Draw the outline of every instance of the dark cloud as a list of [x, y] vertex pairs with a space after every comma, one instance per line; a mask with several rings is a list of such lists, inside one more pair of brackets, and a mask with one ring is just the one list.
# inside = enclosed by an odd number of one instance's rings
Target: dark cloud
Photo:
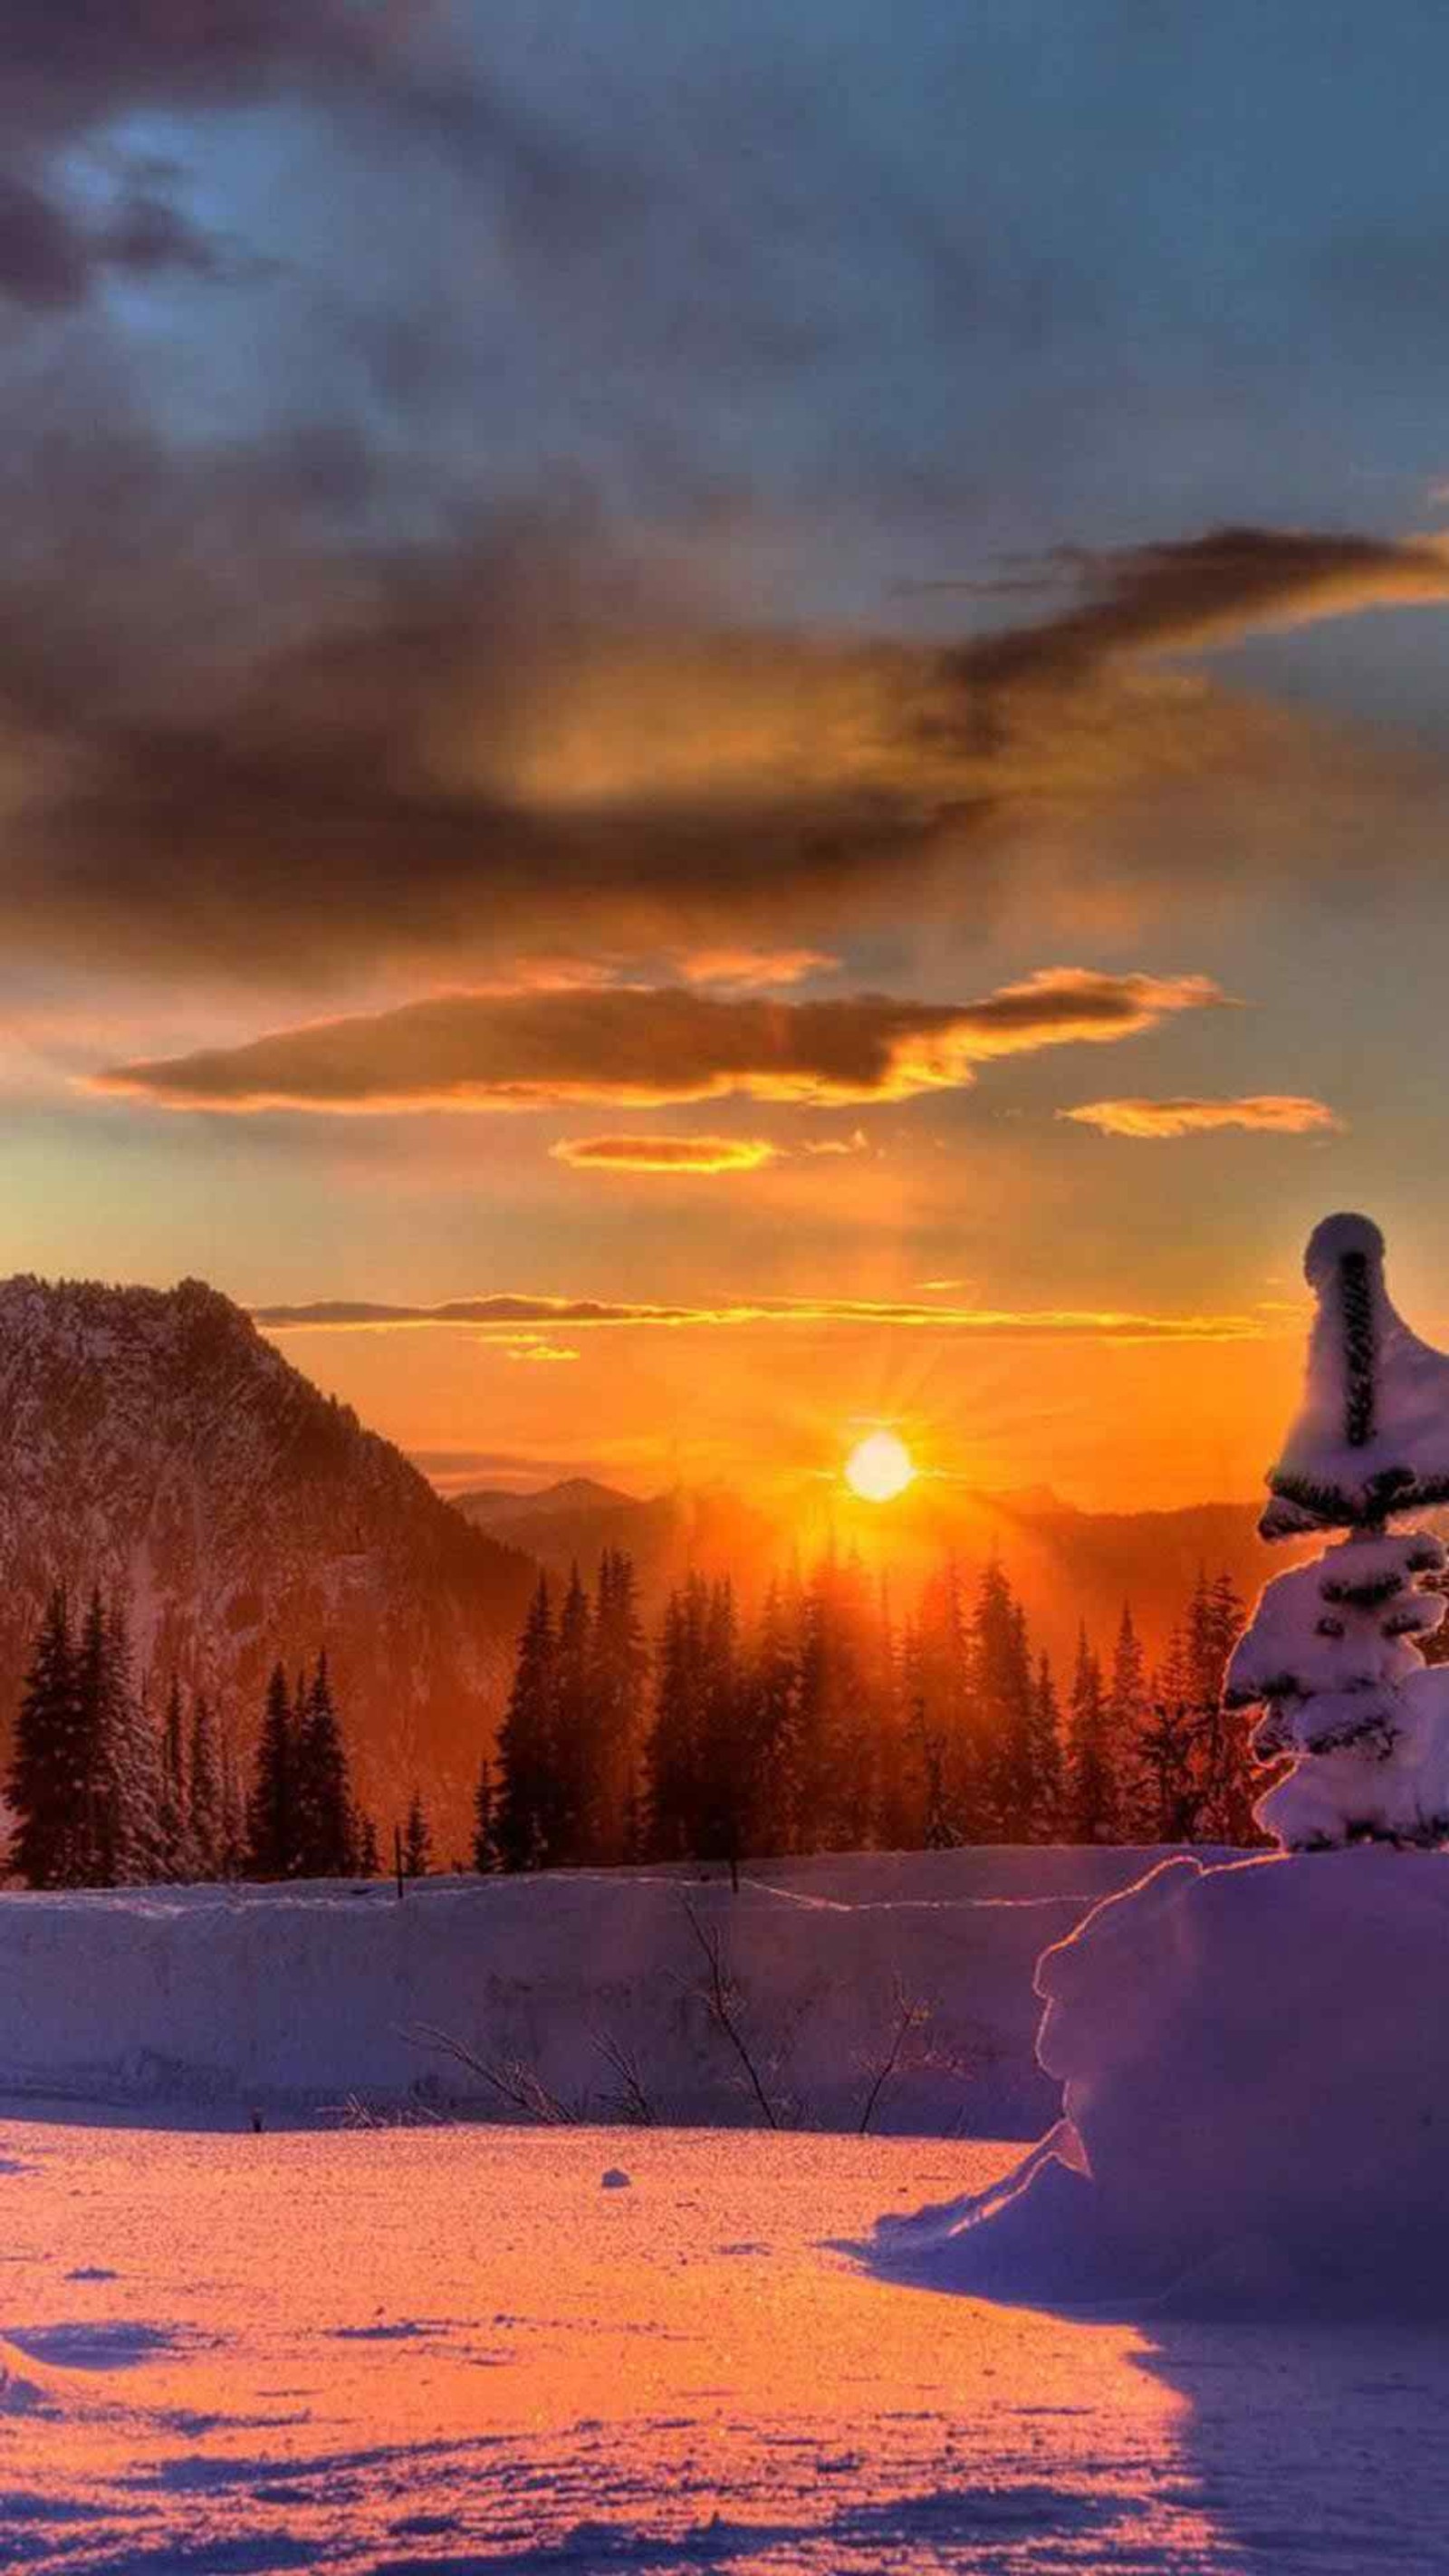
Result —
[[173, 1060], [120, 1065], [95, 1078], [97, 1088], [185, 1108], [244, 1113], [277, 1109], [329, 1112], [535, 1108], [580, 1101], [650, 1106], [738, 1095], [814, 1105], [897, 1100], [970, 1083], [984, 1060], [1062, 1044], [1113, 1041], [1152, 1028], [1168, 1015], [1222, 1002], [1209, 980], [1053, 969], [971, 1003], [934, 1005], [870, 995], [820, 1001], [726, 998], [683, 989], [606, 988], [442, 996], [380, 1014], [316, 1023], [237, 1047], [210, 1049]]
[[[829, 938], [847, 917], [898, 913], [900, 900], [977, 912], [1016, 853], [1049, 831], [1105, 828], [1133, 799], [1190, 785], [1194, 793], [1348, 771], [1356, 754], [1299, 716], [1157, 669], [1162, 658], [1288, 624], [1449, 598], [1449, 549], [1265, 528], [1052, 562], [1069, 592], [1056, 614], [949, 647], [755, 629], [731, 619], [722, 584], [736, 529], [625, 542], [586, 491], [510, 509], [400, 562], [353, 552], [343, 577], [329, 556], [328, 513], [360, 507], [370, 471], [366, 444], [318, 431], [234, 462], [210, 482], [149, 480], [141, 457], [118, 509], [115, 463], [63, 491], [71, 581], [51, 561], [0, 584], [0, 711], [21, 727], [28, 827], [0, 863], [0, 933], [26, 950], [88, 956], [102, 939], [128, 961], [318, 983], [385, 954], [431, 968], [462, 953], [475, 965], [538, 942], [624, 951]], [[205, 543], [185, 542], [210, 493]]]
[[1375, 608], [1443, 603], [1449, 596], [1449, 544], [1438, 538], [1391, 540], [1342, 533], [1225, 526], [1188, 539], [1104, 553], [1065, 547], [1024, 579], [1032, 591], [1054, 573], [1086, 594], [1055, 616], [964, 648], [959, 663], [975, 681], [991, 687], [1034, 681], [1060, 684], [1100, 670], [1116, 659], [1231, 643], [1252, 632], [1299, 626]]
[[175, 0], [77, 0], [58, 8], [49, 0], [7, 0], [4, 16], [5, 81], [0, 123], [31, 138], [73, 134], [147, 104], [208, 107], [230, 103], [278, 80], [349, 71], [374, 71], [388, 61], [419, 13], [404, 0], [376, 0], [364, 7], [347, 0], [208, 0], [205, 6], [178, 8]]
[[152, 191], [136, 189], [124, 194], [110, 213], [99, 222], [83, 223], [53, 196], [18, 172], [0, 167], [0, 296], [37, 313], [60, 311], [83, 303], [99, 275], [109, 272], [143, 278], [169, 271], [208, 277], [220, 273], [222, 263], [215, 247], [173, 207]]
[[1165, 1314], [1061, 1309], [999, 1309], [973, 1305], [801, 1297], [731, 1298], [712, 1303], [673, 1305], [514, 1295], [459, 1300], [433, 1307], [333, 1300], [253, 1308], [255, 1323], [272, 1332], [351, 1330], [469, 1329], [510, 1346], [520, 1325], [546, 1328], [733, 1329], [779, 1326], [831, 1327], [873, 1333], [892, 1330], [961, 1333], [976, 1339], [1053, 1339], [1170, 1342], [1262, 1339], [1269, 1329], [1261, 1314]]

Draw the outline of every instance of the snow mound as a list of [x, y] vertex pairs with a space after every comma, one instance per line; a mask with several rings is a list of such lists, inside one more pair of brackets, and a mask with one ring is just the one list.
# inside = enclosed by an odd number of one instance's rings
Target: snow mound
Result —
[[1071, 1937], [1044, 1952], [1035, 1980], [1046, 2007], [1037, 2044], [1041, 2065], [1063, 2085], [1063, 2120], [993, 2193], [880, 2224], [872, 2251], [878, 2268], [943, 2287], [1030, 2304], [1225, 2309], [1449, 2314], [1449, 2009], [1449, 1864], [1436, 1855], [1381, 1848], [1308, 1857], [1283, 1855], [1210, 1867], [1175, 1858], [1091, 1912]]

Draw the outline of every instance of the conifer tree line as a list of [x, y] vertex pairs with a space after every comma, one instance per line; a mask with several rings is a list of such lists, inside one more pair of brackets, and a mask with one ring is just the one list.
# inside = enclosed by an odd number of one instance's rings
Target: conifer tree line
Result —
[[810, 1574], [772, 1583], [754, 1620], [742, 1621], [730, 1582], [693, 1575], [671, 1592], [653, 1649], [646, 1646], [630, 1558], [607, 1552], [592, 1595], [575, 1569], [562, 1593], [541, 1577], [521, 1637], [496, 1766], [484, 1762], [476, 1793], [475, 1867], [516, 1870], [648, 1860], [737, 1860], [741, 1855], [858, 1848], [906, 1849], [983, 1842], [1254, 1842], [1255, 1778], [1243, 1723], [1221, 1714], [1222, 1672], [1245, 1608], [1229, 1576], [1200, 1575], [1158, 1667], [1151, 1669], [1125, 1602], [1105, 1658], [1081, 1630], [1070, 1671], [1059, 1678], [1031, 1640], [1024, 1611], [1001, 1564], [989, 1563], [969, 1588], [951, 1563], [929, 1580], [911, 1616], [896, 1622], [885, 1585], [873, 1585], [858, 1559], [829, 1553]]
[[[352, 1798], [347, 1752], [324, 1653], [290, 1686], [280, 1665], [271, 1677], [248, 1783], [231, 1739], [203, 1691], [185, 1692], [174, 1675], [157, 1704], [150, 1676], [137, 1677], [125, 1603], [94, 1590], [78, 1620], [60, 1589], [49, 1600], [39, 1628], [19, 1712], [5, 1796], [15, 1818], [9, 1862], [34, 1888], [61, 1888], [252, 1877], [283, 1878], [372, 1873], [379, 1867], [375, 1832]], [[418, 1810], [426, 1867], [426, 1826]]]

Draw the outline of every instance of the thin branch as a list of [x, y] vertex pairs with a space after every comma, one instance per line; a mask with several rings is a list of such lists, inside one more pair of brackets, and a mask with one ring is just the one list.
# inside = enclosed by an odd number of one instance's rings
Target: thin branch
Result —
[[706, 1982], [695, 1989], [715, 2025], [737, 2056], [767, 2126], [774, 2131], [780, 2125], [739, 2024], [739, 1993], [725, 1963], [721, 1938], [716, 1927], [703, 1926], [687, 1898], [681, 1906], [706, 1963]]
[[927, 2025], [930, 2018], [930, 2006], [906, 1994], [899, 1977], [896, 1982], [897, 2019], [888, 2051], [869, 2087], [856, 2133], [863, 2136], [867, 2133], [882, 2090], [895, 2071], [908, 2034]]
[[453, 2035], [430, 2024], [410, 2025], [402, 2034], [416, 2043], [445, 2054], [482, 2079], [498, 2097], [528, 2117], [546, 2125], [577, 2125], [577, 2115], [548, 2090], [534, 2069], [518, 2059], [486, 2060]]
[[628, 2124], [644, 2127], [655, 2126], [654, 2108], [643, 2081], [637, 2057], [608, 2030], [595, 2030], [591, 2035], [592, 2044], [619, 2080], [620, 2092], [610, 2100], [610, 2104]]

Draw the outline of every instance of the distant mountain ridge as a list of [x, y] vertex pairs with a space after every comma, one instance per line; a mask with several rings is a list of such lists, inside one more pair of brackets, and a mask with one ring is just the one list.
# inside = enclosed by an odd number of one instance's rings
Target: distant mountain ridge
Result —
[[796, 1555], [805, 1568], [829, 1545], [858, 1550], [907, 1609], [921, 1580], [952, 1555], [968, 1584], [991, 1557], [999, 1557], [1026, 1608], [1034, 1636], [1061, 1664], [1073, 1653], [1080, 1619], [1104, 1648], [1127, 1600], [1151, 1653], [1160, 1653], [1201, 1569], [1229, 1572], [1249, 1600], [1268, 1576], [1293, 1561], [1293, 1551], [1269, 1550], [1256, 1535], [1256, 1504], [1207, 1502], [1166, 1510], [1102, 1514], [1077, 1509], [1042, 1484], [1011, 1491], [972, 1491], [925, 1477], [884, 1508], [857, 1500], [837, 1484], [813, 1488], [786, 1510], [771, 1512], [723, 1488], [681, 1489], [633, 1501], [583, 1478], [568, 1478], [531, 1496], [508, 1495], [503, 1513], [486, 1490], [454, 1496], [455, 1507], [485, 1532], [506, 1533], [560, 1578], [576, 1559], [589, 1578], [604, 1546], [626, 1548], [635, 1559], [647, 1615], [656, 1618], [669, 1588], [691, 1571], [732, 1578], [746, 1607]]
[[19, 1277], [0, 1283], [0, 1752], [3, 1756], [37, 1621], [56, 1581], [80, 1596], [96, 1581], [130, 1598], [138, 1667], [206, 1685], [237, 1735], [250, 1743], [269, 1666], [280, 1655], [291, 1669], [327, 1646], [363, 1799], [386, 1828], [419, 1783], [435, 1808], [441, 1859], [463, 1846], [469, 1789], [506, 1691], [515, 1634], [535, 1571], [528, 1558], [461, 1520], [399, 1451], [305, 1379], [228, 1298], [195, 1279], [165, 1290]]

